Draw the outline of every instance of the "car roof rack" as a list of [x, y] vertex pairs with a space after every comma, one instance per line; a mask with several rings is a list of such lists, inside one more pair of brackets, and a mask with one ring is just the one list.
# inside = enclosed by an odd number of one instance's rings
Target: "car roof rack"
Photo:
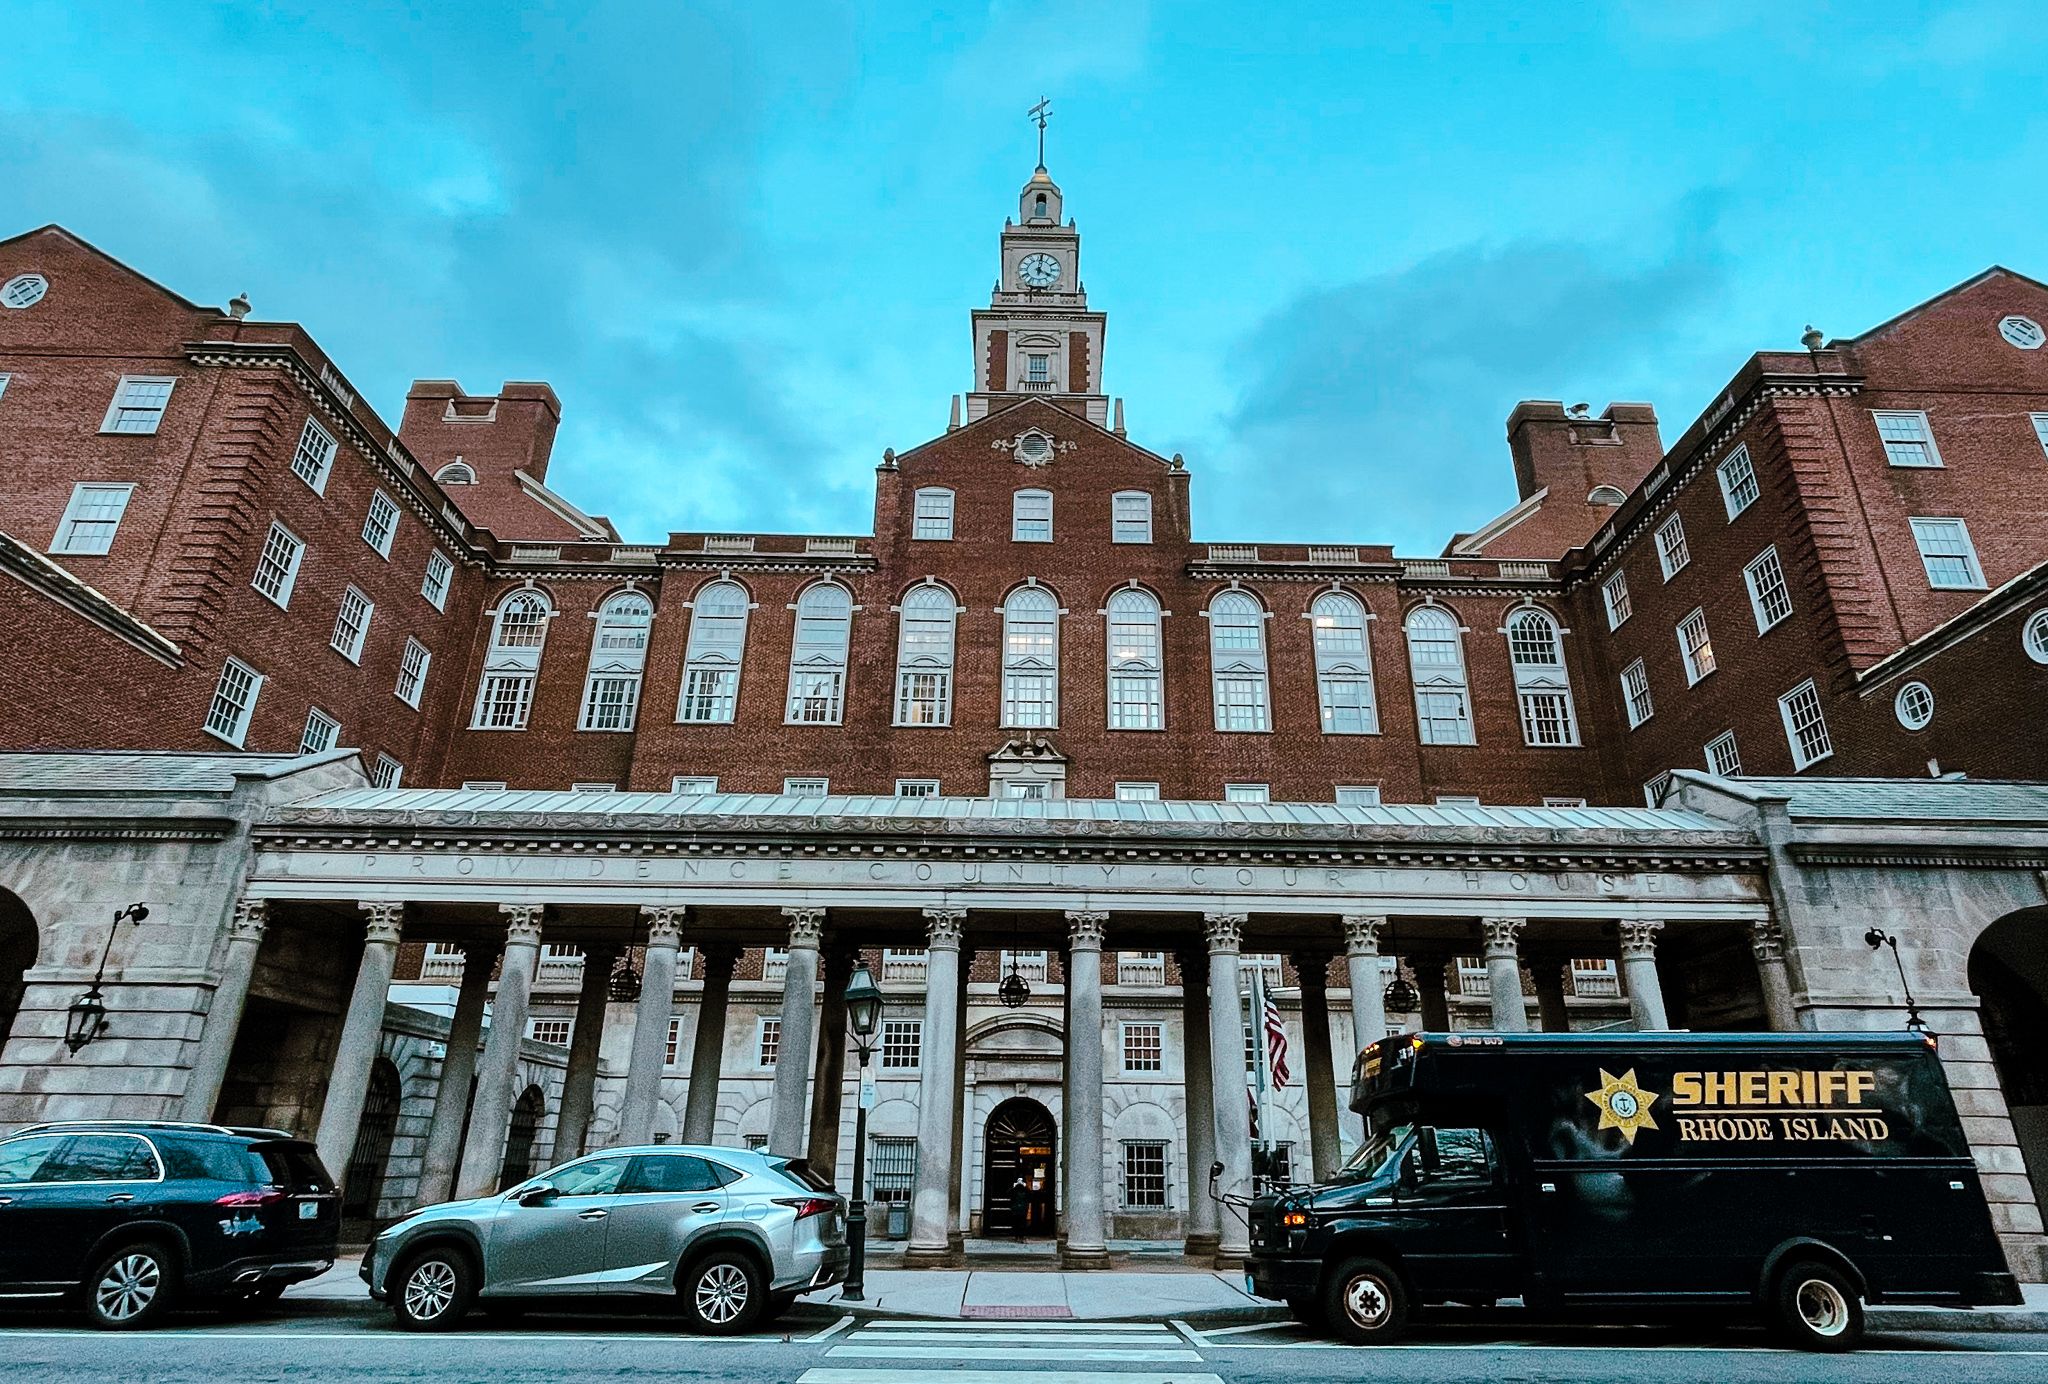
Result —
[[263, 1138], [290, 1139], [297, 1137], [286, 1131], [262, 1127], [228, 1126], [203, 1122], [145, 1119], [74, 1119], [40, 1122], [18, 1130], [15, 1134], [23, 1134], [75, 1129], [113, 1128], [126, 1129], [181, 1130]]

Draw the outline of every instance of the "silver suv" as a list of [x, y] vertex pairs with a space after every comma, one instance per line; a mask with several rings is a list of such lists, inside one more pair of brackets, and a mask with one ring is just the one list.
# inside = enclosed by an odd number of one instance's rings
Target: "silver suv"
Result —
[[844, 1200], [803, 1163], [734, 1148], [664, 1145], [610, 1149], [575, 1160], [492, 1196], [425, 1207], [379, 1234], [360, 1271], [375, 1299], [389, 1302], [401, 1326], [425, 1331], [453, 1327], [480, 1298], [486, 1305], [572, 1301], [585, 1305], [674, 1296], [695, 1330], [723, 1334], [740, 1332], [782, 1313], [800, 1295], [841, 1282], [847, 1267]]

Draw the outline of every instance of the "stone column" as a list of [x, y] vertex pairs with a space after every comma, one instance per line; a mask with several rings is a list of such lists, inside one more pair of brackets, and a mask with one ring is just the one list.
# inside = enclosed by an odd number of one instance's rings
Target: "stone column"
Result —
[[1438, 953], [1407, 954], [1404, 959], [1413, 972], [1418, 993], [1418, 1006], [1422, 1030], [1429, 1032], [1448, 1032], [1451, 1027], [1447, 989], [1450, 966], [1450, 956]]
[[1491, 1012], [1491, 1028], [1500, 1032], [1526, 1032], [1528, 1027], [1526, 1005], [1523, 994], [1518, 956], [1518, 940], [1527, 923], [1525, 918], [1484, 918], [1481, 922], [1485, 937], [1485, 958], [1488, 975]]
[[1540, 1027], [1543, 1032], [1570, 1032], [1570, 1024], [1565, 991], [1564, 969], [1567, 959], [1555, 953], [1538, 952], [1528, 955], [1528, 966], [1536, 994]]
[[[1297, 953], [1292, 959], [1301, 986], [1301, 1014], [1311, 1156], [1315, 1182], [1326, 1183], [1342, 1164], [1338, 1106], [1335, 1085], [1335, 1069], [1327, 999], [1328, 953], [1312, 952]], [[1346, 1064], [1347, 1087], [1350, 1065]]]
[[778, 1156], [797, 1159], [806, 1153], [809, 1119], [809, 1091], [819, 972], [819, 953], [824, 929], [825, 909], [809, 907], [783, 908], [789, 929], [777, 1057], [773, 1087], [768, 1151]]
[[1380, 940], [1387, 923], [1385, 916], [1354, 914], [1343, 916], [1347, 973], [1355, 1048], [1360, 1051], [1388, 1035], [1380, 966]]
[[[1248, 915], [1241, 913], [1210, 913], [1203, 915], [1209, 955], [1209, 1030], [1216, 1159], [1225, 1165], [1217, 1188], [1225, 1196], [1249, 1197], [1252, 1189], [1249, 1108], [1244, 1072], [1240, 956], [1242, 934]], [[1236, 1206], [1219, 1206], [1218, 1268], [1232, 1268], [1240, 1265], [1250, 1249], [1247, 1213]]]
[[956, 1067], [960, 952], [966, 910], [957, 908], [926, 908], [928, 947], [919, 1100], [918, 1164], [912, 1202], [911, 1238], [906, 1251], [907, 1262], [943, 1262], [949, 1255], [949, 1196], [952, 1182], [954, 1110], [959, 1094], [959, 1073]]
[[1646, 1031], [1667, 1030], [1669, 1026], [1655, 960], [1656, 938], [1665, 925], [1660, 921], [1627, 921], [1619, 924], [1621, 939], [1621, 968], [1633, 1018], [1638, 1029]]
[[358, 1132], [373, 1067], [379, 1053], [385, 1011], [401, 933], [404, 904], [365, 901], [358, 906], [365, 915], [365, 943], [334, 1055], [315, 1143], [321, 1161], [336, 1179], [343, 1178]]
[[643, 955], [641, 989], [636, 1007], [633, 1032], [615, 1142], [620, 1145], [643, 1145], [652, 1142], [664, 1073], [668, 1027], [674, 1012], [674, 995], [685, 909], [680, 906], [641, 906], [649, 928]]
[[543, 908], [539, 905], [500, 905], [508, 920], [502, 965], [491, 1007], [491, 1022], [480, 1061], [473, 1107], [455, 1185], [457, 1199], [487, 1195], [497, 1189], [501, 1176], [521, 1043], [526, 1029], [532, 983], [539, 957]]
[[416, 1205], [423, 1206], [450, 1199], [460, 1159], [486, 1006], [499, 955], [497, 944], [479, 944], [464, 946], [464, 967], [441, 1068], [432, 1118], [423, 1157]]
[[685, 1115], [681, 1132], [682, 1143], [693, 1145], [710, 1145], [714, 1139], [730, 987], [739, 951], [731, 944], [713, 944], [700, 949], [705, 969], [694, 1036]]
[[215, 987], [181, 1105], [181, 1118], [198, 1124], [211, 1122], [236, 1041], [258, 953], [267, 925], [267, 900], [244, 898], [237, 900], [229, 930], [220, 978]]
[[972, 951], [963, 947], [959, 959], [956, 1010], [954, 1065], [956, 1076], [956, 1097], [953, 1114], [952, 1141], [954, 1156], [949, 1194], [954, 1219], [949, 1231], [949, 1246], [954, 1251], [963, 1251], [967, 1226], [962, 1210], [964, 1200], [963, 1191], [967, 1161], [964, 1149], [967, 1106], [967, 1090], [965, 1081], [967, 1032], [967, 1002], [973, 956]]
[[573, 1025], [567, 1068], [558, 1111], [552, 1161], [558, 1163], [580, 1156], [585, 1150], [594, 1105], [595, 1089], [612, 968], [617, 954], [613, 948], [584, 948], [582, 980]]
[[1218, 1206], [1209, 1196], [1209, 1166], [1215, 1159], [1215, 1129], [1209, 1033], [1209, 1006], [1207, 994], [1208, 960], [1206, 951], [1188, 950], [1176, 954], [1182, 988], [1182, 1004], [1187, 1186], [1184, 1253], [1191, 1259], [1213, 1259], [1218, 1249]]
[[1756, 961], [1768, 1026], [1772, 1031], [1793, 1032], [1799, 1029], [1785, 953], [1786, 941], [1782, 928], [1775, 920], [1765, 919], [1751, 923], [1751, 946]]
[[1108, 1269], [1104, 1196], [1104, 1116], [1103, 1109], [1104, 1045], [1102, 1033], [1102, 944], [1108, 913], [1096, 911], [1068, 911], [1070, 965], [1068, 974], [1069, 1046], [1068, 1082], [1064, 1095], [1071, 1155], [1067, 1163], [1066, 1208], [1067, 1237], [1061, 1264], [1068, 1269]]
[[829, 1181], [836, 1181], [843, 1109], [845, 1057], [847, 1046], [847, 1016], [844, 992], [853, 972], [855, 954], [849, 947], [835, 946], [823, 955], [823, 991], [813, 1086], [812, 1106], [806, 1156], [812, 1169]]

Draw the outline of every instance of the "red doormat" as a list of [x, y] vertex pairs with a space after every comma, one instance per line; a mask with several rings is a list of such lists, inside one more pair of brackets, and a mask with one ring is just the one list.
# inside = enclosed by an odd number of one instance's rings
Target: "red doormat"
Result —
[[1065, 1320], [1074, 1318], [1071, 1308], [1052, 1306], [964, 1306], [961, 1317], [972, 1319], [1050, 1320]]

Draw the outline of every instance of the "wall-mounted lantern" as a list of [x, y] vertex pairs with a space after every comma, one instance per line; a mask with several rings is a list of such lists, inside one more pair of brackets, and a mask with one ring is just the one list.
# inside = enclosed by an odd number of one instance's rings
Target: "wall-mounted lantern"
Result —
[[107, 1012], [102, 991], [104, 974], [119, 925], [123, 922], [140, 923], [149, 916], [149, 910], [140, 902], [116, 911], [110, 925], [109, 934], [96, 974], [88, 991], [73, 1000], [67, 1009], [67, 1023], [65, 1045], [74, 1055], [102, 1034], [107, 1026]]

